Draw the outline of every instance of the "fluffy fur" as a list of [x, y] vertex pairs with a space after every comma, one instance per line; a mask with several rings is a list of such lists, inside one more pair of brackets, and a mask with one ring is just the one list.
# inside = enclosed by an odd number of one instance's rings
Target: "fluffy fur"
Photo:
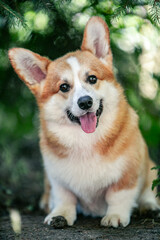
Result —
[[[112, 66], [112, 56], [110, 47], [109, 32], [107, 25], [100, 17], [92, 17], [87, 24], [84, 33], [81, 51], [72, 52], [54, 61], [51, 61], [32, 52], [24, 49], [14, 48], [9, 51], [9, 57], [16, 72], [19, 76], [26, 84], [35, 96], [39, 107], [40, 115], [40, 144], [43, 157], [46, 176], [46, 189], [41, 202], [41, 207], [49, 206], [50, 213], [45, 219], [45, 223], [51, 224], [52, 217], [63, 216], [67, 221], [68, 225], [73, 225], [76, 219], [77, 214], [77, 210], [87, 215], [98, 216], [102, 217], [101, 224], [104, 226], [110, 226], [117, 227], [120, 225], [125, 226], [129, 225], [132, 209], [137, 206], [144, 209], [150, 209], [155, 210], [159, 208], [155, 195], [151, 188], [152, 181], [156, 178], [156, 172], [150, 170], [154, 165], [149, 157], [147, 148], [138, 127], [138, 117], [134, 110], [129, 106], [124, 96], [122, 88], [116, 80], [113, 73]], [[82, 130], [82, 124], [81, 119], [87, 113], [92, 111], [92, 115], [97, 119], [97, 128], [88, 134]], [[93, 104], [89, 110], [84, 110], [79, 107], [77, 103], [80, 98], [85, 96], [89, 96], [93, 100]], [[94, 84], [88, 83], [88, 76], [96, 76], [98, 81]], [[69, 85], [69, 91], [63, 92], [60, 88], [63, 83]]]

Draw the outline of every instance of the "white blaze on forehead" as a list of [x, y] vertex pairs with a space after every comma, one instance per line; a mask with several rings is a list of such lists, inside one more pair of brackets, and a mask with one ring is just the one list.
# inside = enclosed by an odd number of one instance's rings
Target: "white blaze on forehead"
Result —
[[76, 88], [82, 87], [81, 86], [81, 84], [79, 79], [78, 74], [80, 70], [80, 65], [76, 57], [70, 57], [66, 60], [67, 62], [70, 66], [72, 70], [74, 79], [75, 87]]
[[86, 95], [90, 95], [87, 91], [83, 86], [80, 80], [78, 75], [80, 71], [80, 65], [76, 57], [70, 57], [65, 61], [70, 65], [73, 77], [74, 85], [74, 89], [75, 89], [72, 100], [72, 104], [71, 111], [75, 116], [79, 116], [82, 115], [82, 111], [79, 107], [77, 103], [79, 98], [84, 96]]

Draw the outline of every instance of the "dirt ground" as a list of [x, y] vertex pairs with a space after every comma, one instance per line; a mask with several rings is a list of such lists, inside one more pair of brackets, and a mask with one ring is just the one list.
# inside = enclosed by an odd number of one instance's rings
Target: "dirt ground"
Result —
[[[67, 227], [60, 229], [56, 229], [50, 226], [44, 225], [43, 222], [45, 217], [44, 213], [40, 212], [38, 208], [38, 203], [43, 190], [42, 173], [42, 168], [40, 164], [39, 158], [35, 156], [36, 162], [31, 158], [27, 157], [25, 164], [30, 164], [29, 171], [24, 175], [18, 175], [19, 177], [15, 183], [10, 181], [14, 180], [9, 174], [13, 172], [4, 171], [9, 167], [0, 168], [0, 175], [2, 180], [0, 182], [0, 240], [133, 240], [160, 240], [160, 219], [156, 213], [151, 212], [144, 216], [140, 216], [138, 212], [135, 212], [132, 217], [130, 225], [125, 228], [119, 227], [118, 229], [101, 227], [100, 224], [100, 218], [93, 218], [78, 216], [76, 223], [71, 227]], [[7, 214], [7, 210], [12, 208], [19, 209], [21, 217], [21, 234], [17, 235], [14, 232], [11, 225], [10, 215]], [[17, 165], [11, 167], [14, 171]], [[22, 171], [15, 172], [15, 176]], [[1, 184], [1, 183], [5, 183], [3, 189]], [[11, 180], [8, 182], [5, 180]]]
[[160, 240], [160, 219], [153, 214], [146, 216], [141, 217], [136, 214], [133, 215], [130, 225], [125, 228], [119, 227], [118, 229], [101, 227], [99, 218], [91, 218], [87, 217], [79, 216], [74, 226], [70, 227], [66, 227], [62, 229], [55, 229], [52, 227], [43, 224], [44, 216], [39, 214], [34, 215], [21, 215], [22, 226], [22, 230], [20, 235], [16, 235], [12, 229], [10, 220], [9, 216], [4, 216], [0, 218], [0, 240], [10, 240], [14, 239], [29, 240], [57, 240], [61, 239], [66, 240], [123, 240], [132, 240], [130, 239], [139, 240]]

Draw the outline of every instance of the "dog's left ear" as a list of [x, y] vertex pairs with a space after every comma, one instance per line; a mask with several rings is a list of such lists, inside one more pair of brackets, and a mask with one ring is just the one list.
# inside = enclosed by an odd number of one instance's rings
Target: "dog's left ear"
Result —
[[98, 58], [105, 61], [108, 65], [109, 62], [111, 65], [112, 61], [112, 56], [110, 46], [109, 30], [107, 24], [99, 17], [94, 17], [90, 18], [85, 28], [82, 44], [81, 48], [83, 52], [84, 51], [89, 51], [92, 53]]

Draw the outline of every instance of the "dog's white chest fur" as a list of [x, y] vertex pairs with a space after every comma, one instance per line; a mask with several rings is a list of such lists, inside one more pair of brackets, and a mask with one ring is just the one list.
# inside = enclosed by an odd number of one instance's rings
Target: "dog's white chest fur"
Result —
[[99, 155], [85, 149], [81, 151], [77, 148], [65, 159], [59, 159], [52, 155], [52, 153], [48, 154], [44, 158], [45, 165], [50, 181], [54, 185], [55, 180], [58, 183], [73, 192], [79, 200], [83, 208], [83, 212], [87, 213], [91, 213], [94, 215], [103, 215], [106, 210], [106, 205], [104, 192], [106, 192], [106, 189], [113, 183], [118, 181], [122, 174], [124, 165], [124, 157], [120, 157], [113, 162], [109, 162], [106, 158], [105, 160]]

